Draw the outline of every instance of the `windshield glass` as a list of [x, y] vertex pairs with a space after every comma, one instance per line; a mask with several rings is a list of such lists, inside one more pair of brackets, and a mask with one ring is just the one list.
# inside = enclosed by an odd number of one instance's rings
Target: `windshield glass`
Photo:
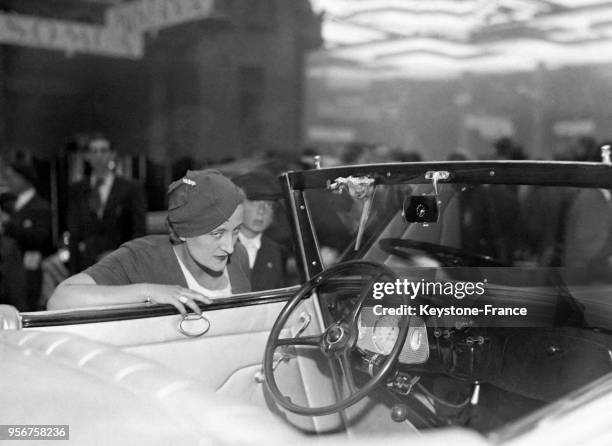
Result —
[[[585, 323], [610, 329], [612, 325], [599, 311], [597, 302], [606, 301], [610, 283], [612, 244], [610, 225], [612, 221], [610, 190], [590, 187], [524, 185], [510, 184], [464, 184], [439, 182], [434, 189], [433, 184], [377, 184], [366, 198], [358, 198], [346, 188], [340, 193], [327, 189], [307, 190], [305, 194], [308, 200], [323, 262], [328, 267], [339, 261], [366, 259], [389, 266], [399, 277], [414, 280], [483, 282], [487, 284], [487, 295], [496, 287], [504, 289], [496, 297], [506, 303], [521, 293], [540, 299], [568, 296], [588, 303], [579, 317], [586, 317]], [[442, 294], [439, 288], [432, 294]]]

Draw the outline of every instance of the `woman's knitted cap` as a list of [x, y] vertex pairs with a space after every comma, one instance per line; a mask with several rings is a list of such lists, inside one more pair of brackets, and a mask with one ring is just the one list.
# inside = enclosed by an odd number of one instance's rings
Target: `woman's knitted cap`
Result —
[[236, 209], [238, 205], [242, 203], [245, 197], [243, 192], [233, 182], [218, 171], [208, 169], [196, 171], [188, 171], [184, 177], [172, 183], [168, 190], [168, 223], [178, 236], [187, 238], [209, 233], [229, 219]]

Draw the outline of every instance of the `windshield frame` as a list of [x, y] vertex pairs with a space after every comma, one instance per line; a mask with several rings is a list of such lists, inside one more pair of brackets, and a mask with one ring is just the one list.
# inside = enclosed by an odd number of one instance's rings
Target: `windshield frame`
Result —
[[290, 171], [282, 175], [288, 180], [291, 190], [303, 190], [326, 187], [328, 181], [332, 181], [338, 177], [359, 176], [369, 175], [376, 179], [376, 184], [385, 184], [390, 185], [402, 183], [415, 184], [430, 184], [431, 180], [425, 179], [424, 174], [428, 171], [448, 170], [450, 174], [449, 180], [440, 180], [440, 183], [499, 184], [516, 184], [550, 186], [568, 186], [602, 188], [612, 188], [612, 165], [588, 162], [548, 161], [464, 161], [393, 163], [345, 166], [299, 171]]
[[439, 184], [494, 184], [596, 188], [612, 189], [612, 165], [602, 163], [557, 161], [519, 161], [497, 160], [495, 161], [459, 161], [395, 163], [343, 166], [300, 171], [290, 171], [281, 175], [281, 182], [292, 227], [298, 267], [303, 282], [323, 271], [321, 251], [314, 227], [310, 207], [317, 203], [309, 203], [304, 193], [310, 189], [324, 189], [339, 177], [359, 177], [368, 176], [375, 179], [375, 184], [391, 185], [400, 184], [432, 184], [431, 180], [425, 178], [427, 171], [449, 171], [449, 179], [440, 180]]

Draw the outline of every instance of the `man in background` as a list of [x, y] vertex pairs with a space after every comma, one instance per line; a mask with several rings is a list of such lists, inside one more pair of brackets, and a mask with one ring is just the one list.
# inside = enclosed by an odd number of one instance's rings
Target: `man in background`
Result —
[[274, 220], [278, 202], [282, 195], [278, 182], [273, 175], [263, 172], [249, 172], [233, 179], [234, 183], [240, 187], [245, 192], [246, 198], [244, 202], [244, 219], [238, 237], [240, 242], [247, 250], [251, 272], [251, 280], [252, 290], [256, 291], [279, 288], [285, 286], [286, 262], [287, 253], [280, 244], [274, 241], [264, 233]]
[[85, 159], [91, 171], [90, 175], [71, 186], [70, 191], [68, 211], [68, 229], [70, 233], [70, 266], [73, 274], [79, 272], [95, 263], [108, 252], [112, 251], [128, 240], [145, 235], [145, 221], [146, 207], [143, 188], [138, 183], [115, 174], [116, 162], [116, 153], [108, 137], [102, 134], [94, 134], [88, 144]]
[[[4, 170], [4, 177], [11, 199], [3, 200], [2, 231], [5, 237], [11, 238], [15, 241], [21, 252], [23, 268], [25, 272], [25, 284], [27, 299], [27, 311], [34, 311], [42, 308], [40, 304], [41, 285], [42, 279], [41, 260], [53, 251], [52, 225], [51, 224], [52, 216], [49, 202], [37, 194], [35, 186], [37, 182], [36, 173], [32, 165], [22, 160], [18, 160], [8, 165]], [[5, 280], [12, 280], [9, 276]]]

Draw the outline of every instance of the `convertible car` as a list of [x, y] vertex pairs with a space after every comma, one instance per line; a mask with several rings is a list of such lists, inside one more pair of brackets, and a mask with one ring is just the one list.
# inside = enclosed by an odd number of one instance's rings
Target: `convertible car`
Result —
[[218, 299], [202, 307], [203, 315], [180, 316], [173, 307], [148, 304], [23, 313], [4, 305], [0, 313], [0, 424], [21, 426], [64, 425], [64, 436], [76, 444], [242, 445], [259, 444], [562, 445], [612, 445], [612, 278], [612, 166], [603, 163], [467, 162], [388, 164], [323, 168], [281, 175], [301, 285]]

